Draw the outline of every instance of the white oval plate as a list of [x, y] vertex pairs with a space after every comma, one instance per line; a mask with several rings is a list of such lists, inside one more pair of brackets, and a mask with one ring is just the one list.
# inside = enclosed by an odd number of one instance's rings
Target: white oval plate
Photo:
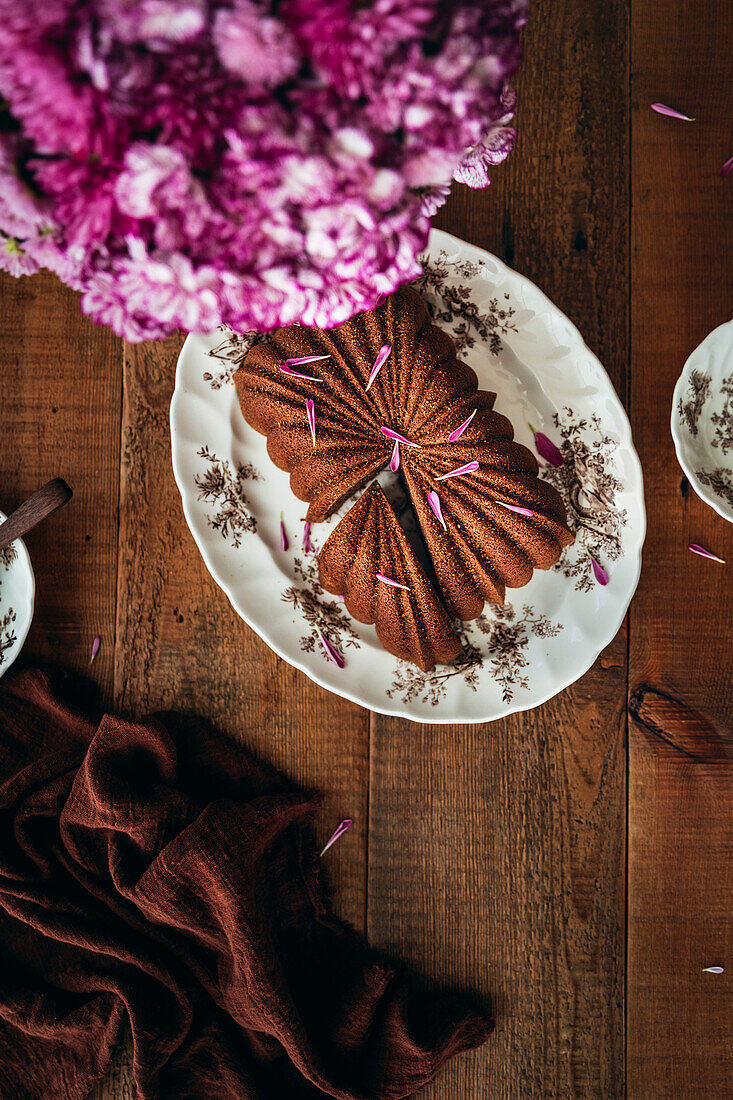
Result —
[[[0, 550], [0, 677], [8, 670], [20, 652], [29, 631], [33, 616], [35, 592], [35, 581], [29, 555], [22, 540], [18, 539], [4, 550]], [[0, 524], [7, 517], [0, 511]]]
[[[425, 277], [416, 284], [433, 308], [434, 318], [456, 340], [460, 354], [475, 369], [482, 387], [497, 392], [496, 408], [511, 417], [518, 440], [533, 447], [530, 423], [556, 440], [566, 459], [562, 469], [545, 468], [542, 473], [562, 490], [577, 537], [554, 570], [536, 572], [528, 587], [508, 593], [512, 601], [499, 610], [488, 607], [477, 622], [460, 626], [465, 656], [426, 674], [382, 650], [373, 628], [351, 620], [342, 603], [318, 588], [315, 553], [302, 550], [304, 505], [290, 491], [287, 474], [276, 468], [267, 456], [265, 439], [246, 424], [239, 409], [231, 376], [256, 336], [221, 331], [209, 336], [189, 336], [179, 358], [171, 414], [173, 466], [188, 523], [209, 570], [244, 620], [282, 657], [325, 688], [373, 710], [425, 722], [483, 722], [537, 706], [580, 677], [617, 633], [638, 581], [645, 528], [642, 473], [627, 418], [605, 371], [572, 324], [533, 284], [488, 253], [434, 229], [425, 258]], [[344, 656], [344, 669], [328, 660], [317, 632], [322, 631]], [[325, 524], [315, 526], [310, 534], [317, 549], [351, 501]], [[610, 574], [610, 584], [601, 588], [593, 578], [590, 551]], [[287, 551], [280, 546], [280, 513], [290, 542]]]
[[696, 493], [726, 520], [733, 522], [733, 320], [714, 329], [688, 358], [675, 388], [672, 407], [671, 428], [678, 461]]

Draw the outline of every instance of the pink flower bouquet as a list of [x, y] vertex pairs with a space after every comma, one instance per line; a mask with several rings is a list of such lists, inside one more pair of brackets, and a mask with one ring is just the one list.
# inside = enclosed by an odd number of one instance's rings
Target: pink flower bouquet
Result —
[[5, 0], [0, 25], [0, 266], [18, 276], [48, 267], [82, 293], [82, 309], [130, 341], [160, 337], [177, 328], [205, 332], [225, 323], [244, 331], [297, 322], [336, 325], [419, 273], [416, 256], [426, 243], [430, 216], [444, 200], [453, 178], [478, 188], [488, 184], [487, 170], [507, 156], [516, 135], [509, 127], [514, 101], [506, 83], [517, 67], [526, 0], [49, 0]]

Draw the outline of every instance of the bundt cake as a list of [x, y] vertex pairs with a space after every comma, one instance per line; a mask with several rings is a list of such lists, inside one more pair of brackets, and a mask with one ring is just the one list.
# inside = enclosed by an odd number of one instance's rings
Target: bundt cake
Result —
[[462, 647], [452, 629], [450, 617], [431, 584], [380, 485], [375, 481], [369, 486], [341, 520], [326, 541], [318, 556], [320, 584], [329, 592], [342, 595], [347, 610], [358, 622], [375, 624], [378, 638], [385, 649], [396, 656], [414, 663], [426, 672], [437, 663], [448, 663], [458, 656]]
[[[403, 286], [374, 311], [362, 313], [330, 331], [297, 325], [277, 330], [269, 341], [253, 346], [235, 376], [240, 405], [248, 423], [267, 437], [268, 453], [277, 466], [288, 472], [294, 495], [308, 503], [307, 520], [320, 522], [385, 466], [401, 472], [435, 570], [440, 595], [450, 616], [470, 620], [480, 614], [486, 600], [503, 603], [506, 588], [526, 585], [534, 569], [551, 567], [572, 540], [561, 495], [539, 477], [535, 455], [514, 440], [511, 422], [493, 409], [495, 394], [480, 390], [474, 370], [456, 358], [453, 342], [445, 332], [431, 323], [426, 303], [415, 290]], [[350, 519], [343, 537], [354, 549], [355, 564], [372, 577], [378, 571], [365, 538], [356, 539], [355, 522], [376, 524], [375, 513], [387, 514], [376, 490], [370, 489], [364, 507], [354, 506], [326, 542], [332, 546], [341, 526]], [[447, 652], [444, 643], [425, 638], [426, 651]], [[420, 629], [435, 630], [433, 618], [420, 619]], [[393, 636], [377, 616], [377, 635]], [[378, 612], [385, 610], [384, 594], [378, 589]]]
[[[475, 372], [457, 359], [450, 336], [431, 324], [424, 300], [407, 286], [394, 293], [375, 311], [361, 313], [331, 331], [296, 325], [277, 330], [269, 341], [253, 346], [234, 378], [241, 407], [248, 424], [267, 437], [268, 454], [278, 467], [290, 473], [290, 486], [296, 497], [309, 503], [307, 520], [321, 522], [348, 496], [389, 462], [396, 441], [383, 428], [419, 444], [423, 435], [454, 427], [451, 416], [468, 417], [475, 408], [489, 412], [496, 395], [478, 391]], [[314, 431], [309, 422], [308, 401], [312, 401]], [[380, 355], [386, 356], [369, 384]], [[408, 445], [400, 447], [404, 459]]]

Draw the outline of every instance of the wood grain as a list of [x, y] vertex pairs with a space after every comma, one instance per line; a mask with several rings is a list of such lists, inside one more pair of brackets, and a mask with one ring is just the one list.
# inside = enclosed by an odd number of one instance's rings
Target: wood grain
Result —
[[[632, 721], [629, 734], [628, 1092], [630, 1100], [733, 1097], [733, 1053], [729, 1027], [733, 1012], [733, 878], [730, 805], [733, 786], [730, 637], [733, 596], [729, 566], [714, 571], [687, 551], [689, 542], [700, 542], [733, 561], [733, 528], [695, 497], [676, 462], [668, 425], [672, 391], [686, 357], [713, 327], [730, 318], [733, 307], [733, 270], [729, 256], [733, 233], [733, 191], [717, 170], [732, 152], [733, 89], [730, 80], [733, 26], [728, 0], [711, 0], [702, 7], [659, 0], [632, 3], [632, 405], [636, 437], [645, 472], [649, 526], [642, 583], [632, 608], [630, 662]], [[649, 111], [660, 100], [697, 118], [694, 123], [678, 123]], [[703, 966], [728, 963], [724, 976], [702, 974]], [[664, 26], [663, 46], [657, 30]]]
[[[1, 281], [3, 336], [0, 347], [0, 505], [7, 514], [53, 476], [62, 476], [75, 492], [72, 502], [26, 537], [37, 585], [35, 619], [23, 653], [24, 660], [48, 661], [90, 675], [100, 688], [103, 702], [111, 702], [115, 635], [114, 631], [116, 594], [122, 344], [109, 330], [96, 325], [81, 315], [77, 296], [48, 274], [17, 280], [3, 274]], [[101, 637], [101, 651], [90, 669], [91, 644], [96, 634]]]
[[[172, 339], [164, 343], [126, 348], [124, 393], [115, 700], [122, 713], [169, 709], [194, 714], [233, 736], [289, 774], [296, 782], [325, 792], [318, 828], [325, 841], [342, 818], [351, 817], [355, 825], [327, 855], [339, 913], [360, 928], [364, 925], [366, 870], [366, 825], [369, 719], [366, 710], [328, 694], [276, 656], [237, 616], [208, 573], [186, 524], [171, 466], [168, 412], [180, 339]], [[215, 451], [217, 440], [201, 440]]]
[[[623, 1003], [626, 635], [622, 632], [581, 682], [535, 712], [482, 727], [425, 727], [373, 716], [369, 848], [369, 935], [373, 942], [410, 962], [433, 979], [494, 996], [498, 1029], [483, 1049], [451, 1063], [425, 1095], [433, 1100], [574, 1098], [614, 1100], [624, 1094]], [[577, 324], [609, 370], [622, 398], [626, 390], [628, 282], [627, 43], [626, 4], [535, 2], [526, 34], [525, 65], [521, 76], [518, 147], [486, 193], [457, 192], [440, 218], [441, 226], [496, 253], [534, 279]]]
[[[733, 563], [733, 529], [700, 502], [682, 479], [668, 429], [673, 385], [690, 350], [733, 311], [733, 178], [723, 182], [716, 171], [733, 151], [732, 26], [729, 0], [562, 0], [533, 0], [521, 80], [518, 147], [484, 194], [457, 189], [437, 224], [496, 253], [534, 279], [576, 323], [626, 398], [630, 355], [630, 406], [645, 473], [649, 527], [642, 582], [631, 612], [629, 636], [623, 630], [583, 680], [539, 710], [484, 727], [427, 727], [373, 716], [322, 691], [273, 655], [237, 617], [207, 573], [184, 521], [170, 466], [168, 408], [179, 341], [125, 349], [117, 338], [81, 317], [76, 297], [49, 276], [1, 282], [4, 337], [0, 349], [0, 506], [7, 512], [51, 476], [64, 476], [75, 491], [73, 502], [27, 539], [38, 581], [37, 615], [23, 656], [88, 672], [107, 701], [128, 714], [169, 707], [200, 715], [326, 795], [319, 828], [324, 839], [344, 815], [355, 825], [329, 853], [337, 909], [383, 947], [432, 980], [493, 997], [498, 1031], [480, 1051], [453, 1061], [424, 1095], [428, 1100], [714, 1100], [733, 1098], [733, 906], [730, 811], [733, 771], [730, 569], [691, 557], [685, 546], [700, 541]], [[93, 1100], [131, 1100], [130, 1051], [125, 1049]], [[660, 99], [697, 117], [689, 125], [654, 115], [648, 105]], [[100, 656], [88, 667], [93, 635], [102, 636]], [[624, 891], [628, 795], [628, 895]], [[629, 151], [629, 51], [631, 56], [631, 155]], [[703, 974], [707, 965], [725, 965], [724, 975]], [[631, 717], [625, 757], [627, 684]], [[627, 991], [625, 1083], [624, 972]]]

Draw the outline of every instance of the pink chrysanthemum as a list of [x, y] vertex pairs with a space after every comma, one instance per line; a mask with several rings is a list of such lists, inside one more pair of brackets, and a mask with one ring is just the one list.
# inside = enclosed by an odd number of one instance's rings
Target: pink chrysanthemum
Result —
[[488, 183], [488, 171], [511, 150], [514, 97], [506, 86], [519, 61], [519, 32], [528, 0], [370, 0], [280, 0], [7, 0], [0, 30], [0, 265], [18, 275], [49, 267], [82, 293], [82, 309], [132, 341], [165, 335], [177, 327], [200, 332], [225, 323], [239, 329], [268, 329], [295, 321], [322, 326], [338, 324], [420, 273], [417, 257], [427, 241], [430, 217], [445, 200], [453, 178], [478, 188]]

